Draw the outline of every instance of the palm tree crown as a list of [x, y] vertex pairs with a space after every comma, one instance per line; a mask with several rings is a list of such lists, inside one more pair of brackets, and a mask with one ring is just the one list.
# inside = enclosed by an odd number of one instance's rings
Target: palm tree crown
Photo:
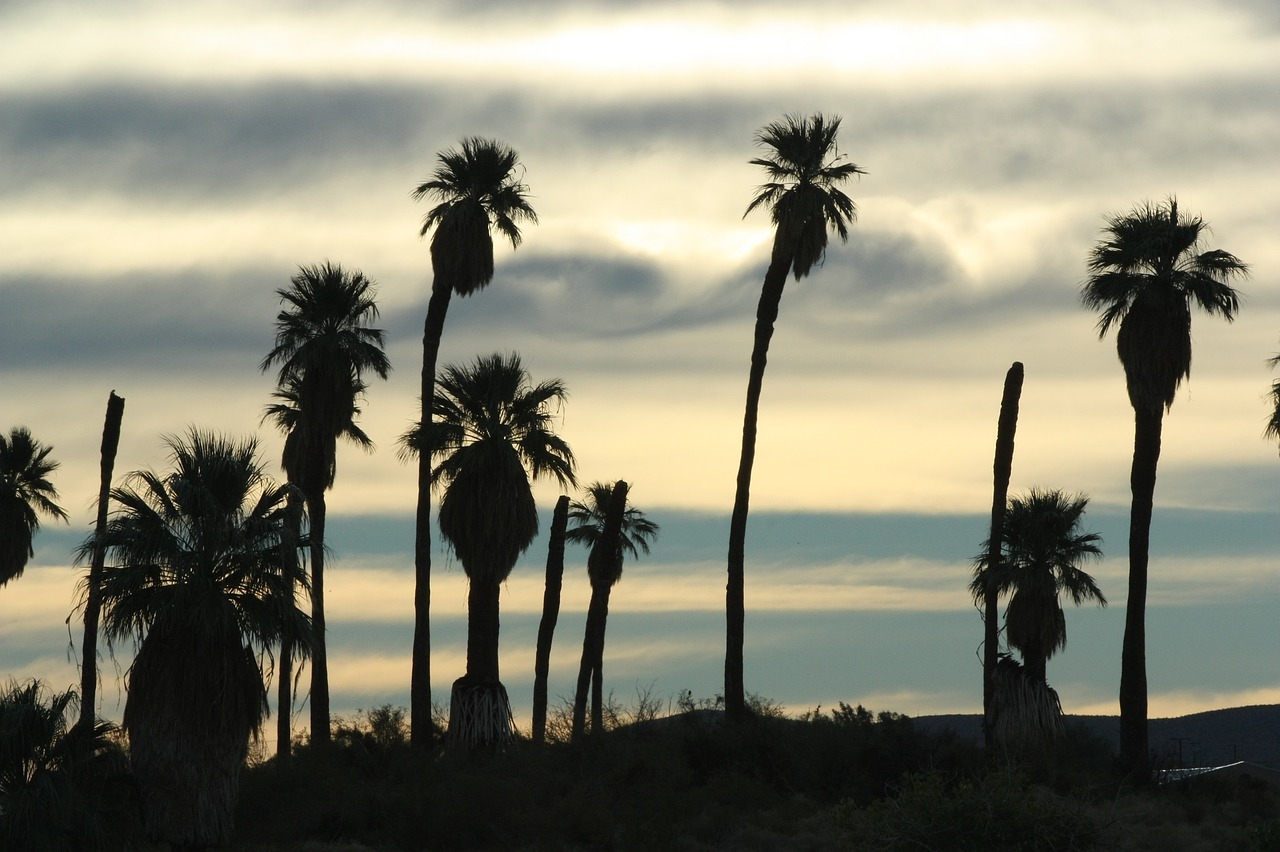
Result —
[[36, 441], [27, 427], [13, 427], [7, 437], [0, 433], [0, 587], [21, 576], [29, 559], [34, 555], [33, 538], [40, 525], [40, 515], [67, 521], [67, 514], [56, 502], [59, 493], [47, 477], [59, 467], [59, 463], [48, 457], [52, 448]]
[[[538, 531], [538, 520], [529, 480], [548, 476], [566, 487], [575, 483], [574, 457], [567, 443], [553, 432], [554, 411], [568, 396], [561, 380], [547, 380], [534, 384], [517, 354], [482, 356], [469, 366], [447, 365], [437, 379], [432, 423], [433, 485], [443, 489], [439, 519], [441, 530], [471, 578], [504, 580]], [[401, 439], [405, 454], [415, 457], [422, 444], [420, 426], [416, 426]]]
[[856, 205], [840, 188], [841, 183], [866, 171], [852, 163], [842, 161], [836, 147], [836, 138], [841, 122], [839, 117], [828, 118], [819, 113], [809, 117], [787, 116], [781, 121], [768, 124], [757, 134], [757, 144], [769, 154], [749, 162], [766, 170], [771, 180], [759, 187], [744, 215], [761, 206], [766, 206], [776, 227], [775, 241], [784, 243], [794, 252], [791, 267], [797, 280], [807, 275], [814, 265], [822, 260], [828, 243], [828, 230], [833, 228], [843, 242], [848, 240], [848, 224], [856, 219]]
[[[1004, 523], [1004, 538], [998, 575], [993, 578], [997, 593], [1010, 595], [1006, 616], [1007, 642], [1021, 653], [1028, 668], [1042, 679], [1044, 663], [1067, 645], [1065, 619], [1059, 596], [1066, 594], [1077, 607], [1092, 599], [1104, 607], [1107, 600], [1093, 578], [1078, 566], [1084, 561], [1102, 556], [1100, 535], [1080, 531], [1089, 498], [1053, 490], [1032, 489], [1027, 496], [1010, 500]], [[976, 602], [980, 604], [987, 588], [987, 546], [975, 561], [975, 572], [969, 588]]]
[[[362, 375], [369, 370], [385, 380], [391, 368], [384, 350], [384, 332], [369, 325], [379, 317], [373, 282], [358, 271], [347, 273], [339, 266], [327, 262], [321, 266], [301, 267], [288, 286], [276, 291], [286, 308], [277, 315], [275, 345], [259, 365], [265, 371], [278, 364], [279, 396], [298, 410], [301, 419], [314, 434], [332, 440], [344, 435], [366, 445], [368, 439], [357, 429], [353, 431], [353, 415], [359, 411], [356, 402], [366, 388]], [[326, 489], [333, 484], [333, 460], [321, 452], [322, 482], [318, 486]], [[268, 415], [284, 426], [277, 411], [268, 410]]]
[[1192, 302], [1210, 314], [1234, 320], [1240, 298], [1229, 282], [1248, 273], [1247, 265], [1225, 250], [1203, 250], [1202, 240], [1209, 227], [1201, 217], [1181, 215], [1175, 197], [1162, 204], [1144, 203], [1128, 214], [1109, 217], [1103, 239], [1093, 247], [1088, 260], [1089, 275], [1082, 288], [1083, 305], [1102, 312], [1097, 325], [1100, 338], [1116, 325], [1118, 356], [1124, 366], [1129, 397], [1134, 407], [1149, 410], [1170, 409], [1180, 383], [1190, 375], [1192, 351], [1190, 331]]
[[[584, 488], [584, 500], [570, 503], [568, 518], [573, 525], [566, 530], [566, 540], [593, 548], [603, 533], [606, 516], [614, 486], [608, 483], [596, 481]], [[618, 540], [618, 551], [609, 563], [616, 566], [617, 576], [599, 578], [592, 577], [593, 584], [604, 582], [612, 587], [620, 578], [624, 551], [636, 559], [640, 553], [650, 554], [649, 543], [659, 534], [660, 526], [648, 519], [642, 511], [632, 507], [629, 501], [622, 517], [621, 534]]]
[[517, 248], [522, 238], [519, 223], [525, 221], [536, 223], [538, 218], [527, 198], [528, 187], [518, 179], [519, 157], [515, 150], [502, 142], [469, 136], [461, 142], [460, 148], [447, 150], [439, 154], [439, 163], [430, 179], [418, 185], [413, 192], [413, 199], [433, 198], [439, 202], [426, 213], [420, 232], [423, 237], [434, 227], [436, 231], [430, 246], [435, 275], [444, 279], [454, 292], [464, 296], [487, 285], [494, 275], [493, 244], [490, 227], [495, 227]]

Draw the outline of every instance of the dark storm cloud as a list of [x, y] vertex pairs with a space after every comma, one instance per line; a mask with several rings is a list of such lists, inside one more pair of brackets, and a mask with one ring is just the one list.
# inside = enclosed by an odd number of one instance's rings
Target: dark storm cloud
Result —
[[227, 362], [241, 362], [252, 371], [273, 342], [273, 321], [279, 306], [274, 290], [282, 283], [279, 271], [245, 271], [224, 275], [191, 271], [160, 275], [133, 275], [91, 281], [25, 275], [0, 277], [0, 369], [11, 371], [66, 369], [82, 371], [92, 364], [111, 369], [159, 372], [173, 369], [204, 368]]

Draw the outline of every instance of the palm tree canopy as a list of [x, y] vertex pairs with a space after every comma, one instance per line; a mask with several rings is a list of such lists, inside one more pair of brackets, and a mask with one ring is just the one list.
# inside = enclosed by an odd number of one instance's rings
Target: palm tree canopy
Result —
[[517, 248], [522, 238], [519, 224], [524, 221], [536, 223], [538, 219], [528, 199], [528, 188], [519, 178], [520, 165], [517, 151], [502, 142], [476, 137], [462, 139], [459, 149], [450, 148], [439, 154], [439, 162], [430, 179], [418, 185], [412, 193], [414, 200], [429, 198], [439, 202], [426, 213], [420, 232], [423, 237], [433, 228], [437, 229], [430, 245], [434, 272], [460, 295], [465, 296], [488, 285], [494, 274], [493, 245], [490, 227], [494, 227]]
[[67, 521], [67, 513], [57, 504], [58, 492], [48, 478], [60, 465], [49, 457], [52, 448], [36, 441], [27, 427], [13, 427], [8, 436], [0, 433], [0, 587], [21, 576], [28, 561], [34, 555], [33, 538], [40, 525], [40, 515]]
[[1102, 240], [1093, 247], [1088, 260], [1089, 275], [1082, 287], [1081, 300], [1086, 307], [1101, 311], [1098, 326], [1100, 338], [1117, 325], [1117, 352], [1125, 369], [1128, 392], [1133, 406], [1147, 410], [1170, 409], [1180, 383], [1190, 375], [1192, 353], [1190, 332], [1192, 303], [1210, 314], [1233, 320], [1239, 306], [1239, 295], [1229, 282], [1248, 274], [1248, 265], [1224, 250], [1205, 250], [1202, 242], [1209, 228], [1201, 217], [1181, 215], [1175, 197], [1161, 204], [1143, 203], [1129, 213], [1108, 218]]
[[[296, 606], [293, 582], [307, 588], [307, 577], [280, 553], [280, 545], [288, 534], [289, 513], [301, 513], [301, 500], [288, 500], [293, 487], [276, 485], [265, 474], [253, 439], [238, 441], [192, 428], [185, 437], [166, 437], [173, 469], [169, 474], [135, 470], [111, 495], [116, 507], [103, 535], [109, 563], [102, 576], [103, 628], [109, 640], [141, 639], [159, 626], [187, 630], [210, 637], [231, 635], [244, 640], [253, 651], [268, 654], [286, 630], [301, 644], [310, 644], [309, 618]], [[94, 541], [92, 535], [77, 552], [81, 560], [92, 557]]]
[[771, 180], [760, 186], [747, 208], [744, 216], [760, 206], [768, 207], [776, 230], [775, 240], [786, 244], [793, 253], [792, 269], [797, 280], [805, 276], [824, 256], [828, 241], [828, 230], [834, 230], [842, 241], [847, 241], [849, 224], [856, 219], [856, 205], [840, 188], [840, 183], [866, 172], [853, 163], [843, 162], [836, 146], [836, 136], [842, 120], [837, 116], [827, 117], [818, 113], [807, 117], [788, 115], [781, 121], [768, 124], [756, 135], [757, 145], [768, 154], [749, 162], [766, 170]]
[[[1269, 394], [1270, 411], [1264, 431], [1264, 436], [1273, 439], [1280, 439], [1280, 380], [1273, 382]], [[1275, 367], [1280, 365], [1280, 354], [1268, 360], [1268, 366]]]
[[[303, 428], [302, 381], [296, 374], [290, 374], [271, 395], [275, 401], [266, 407], [262, 420], [272, 422], [285, 436], [282, 458], [282, 465], [289, 482], [296, 485], [305, 493], [311, 493], [331, 487], [336, 477], [336, 459], [325, 457], [312, 445], [317, 441], [311, 430]], [[367, 388], [363, 381], [357, 380], [351, 387], [352, 394], [347, 397], [349, 412], [337, 436], [370, 451], [373, 447], [373, 442], [357, 423], [361, 410], [358, 403]]]
[[[1079, 567], [1082, 562], [1101, 557], [1101, 536], [1080, 530], [1089, 498], [1079, 495], [1069, 495], [1057, 490], [1032, 489], [1026, 497], [1017, 497], [1010, 500], [1005, 519], [1001, 563], [994, 579], [998, 593], [1010, 595], [1006, 616], [1008, 642], [1020, 651], [1048, 658], [1066, 645], [1065, 617], [1061, 609], [1060, 598], [1065, 593], [1077, 607], [1090, 600], [1106, 606], [1106, 598], [1092, 577]], [[984, 542], [983, 554], [975, 558], [975, 572], [969, 587], [976, 603], [980, 603], [987, 584], [987, 547]]]
[[[575, 483], [574, 458], [570, 446], [553, 431], [553, 417], [568, 393], [560, 380], [547, 380], [534, 384], [517, 354], [481, 356], [469, 366], [448, 365], [442, 369], [437, 380], [432, 420], [432, 484], [443, 490], [439, 518], [441, 531], [473, 580], [482, 577], [504, 579], [537, 533], [538, 517], [529, 480], [547, 477], [569, 487]], [[422, 445], [420, 423], [401, 438], [402, 454], [414, 458]]]
[[[589, 548], [593, 548], [603, 532], [607, 512], [614, 485], [596, 480], [584, 489], [584, 500], [570, 503], [568, 518], [572, 525], [566, 530], [566, 541], [585, 545]], [[631, 506], [629, 498], [622, 519], [621, 535], [618, 543], [619, 551], [612, 563], [618, 567], [618, 576], [607, 578], [593, 578], [598, 582], [602, 579], [611, 586], [620, 579], [623, 553], [630, 554], [632, 558], [638, 558], [640, 553], [649, 554], [651, 541], [656, 538], [660, 530], [659, 525], [648, 519], [642, 511]]]

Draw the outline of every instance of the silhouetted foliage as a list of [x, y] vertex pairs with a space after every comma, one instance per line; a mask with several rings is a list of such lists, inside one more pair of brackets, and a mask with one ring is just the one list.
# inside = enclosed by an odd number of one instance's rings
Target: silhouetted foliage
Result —
[[8, 436], [0, 433], [0, 587], [21, 576], [28, 561], [34, 554], [33, 539], [40, 526], [40, 515], [66, 521], [68, 516], [57, 503], [58, 492], [48, 478], [59, 467], [59, 463], [49, 458], [51, 448], [34, 439], [27, 427], [13, 427]]

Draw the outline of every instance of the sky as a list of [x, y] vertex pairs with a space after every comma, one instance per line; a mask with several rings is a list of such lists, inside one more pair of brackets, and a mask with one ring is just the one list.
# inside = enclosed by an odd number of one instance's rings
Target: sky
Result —
[[[1271, 2], [1072, 3], [947, 2], [465, 3], [37, 2], [0, 2], [0, 429], [26, 424], [62, 464], [54, 478], [71, 523], [45, 525], [26, 575], [0, 590], [0, 675], [75, 684], [80, 631], [71, 553], [91, 527], [103, 414], [109, 390], [127, 399], [116, 473], [166, 466], [162, 437], [196, 426], [256, 437], [277, 476], [281, 438], [260, 422], [274, 382], [257, 367], [272, 344], [277, 292], [301, 266], [331, 261], [374, 279], [393, 373], [370, 387], [361, 421], [377, 450], [343, 447], [330, 497], [328, 631], [334, 712], [408, 702], [415, 474], [394, 451], [414, 414], [431, 265], [412, 188], [430, 176], [438, 153], [476, 134], [516, 148], [539, 220], [517, 250], [499, 244], [493, 284], [450, 308], [440, 363], [517, 350], [535, 378], [560, 377], [571, 393], [558, 422], [586, 481], [628, 479], [633, 503], [663, 528], [650, 556], [628, 564], [612, 599], [604, 678], [617, 699], [713, 697], [722, 686], [726, 549], [754, 315], [771, 236], [766, 214], [742, 215], [763, 173], [751, 164], [758, 129], [791, 113], [840, 115], [839, 152], [867, 172], [849, 187], [859, 220], [806, 280], [788, 282], [765, 376], [747, 545], [746, 689], [795, 711], [842, 702], [915, 715], [979, 710], [981, 621], [964, 590], [989, 517], [995, 428], [1004, 374], [1015, 360], [1026, 365], [1012, 491], [1048, 486], [1091, 497], [1086, 526], [1104, 537], [1105, 559], [1090, 566], [1111, 606], [1068, 611], [1068, 648], [1048, 668], [1068, 713], [1116, 713], [1124, 606], [1132, 417], [1114, 347], [1078, 300], [1087, 255], [1109, 216], [1170, 196], [1211, 223], [1210, 242], [1251, 264], [1237, 321], [1195, 317], [1193, 373], [1167, 416], [1153, 524], [1148, 649], [1152, 716], [1280, 701], [1280, 590], [1274, 557], [1280, 459], [1262, 432], [1280, 337], [1280, 151], [1280, 14]], [[518, 719], [527, 719], [546, 551], [539, 537], [503, 589], [502, 668]], [[443, 551], [433, 574], [433, 687], [439, 701], [465, 666], [465, 576]], [[576, 677], [587, 598], [586, 553], [570, 551], [552, 665], [551, 696], [568, 697]], [[103, 658], [103, 715], [118, 718], [130, 647]], [[546, 527], [558, 490], [537, 485]]]

